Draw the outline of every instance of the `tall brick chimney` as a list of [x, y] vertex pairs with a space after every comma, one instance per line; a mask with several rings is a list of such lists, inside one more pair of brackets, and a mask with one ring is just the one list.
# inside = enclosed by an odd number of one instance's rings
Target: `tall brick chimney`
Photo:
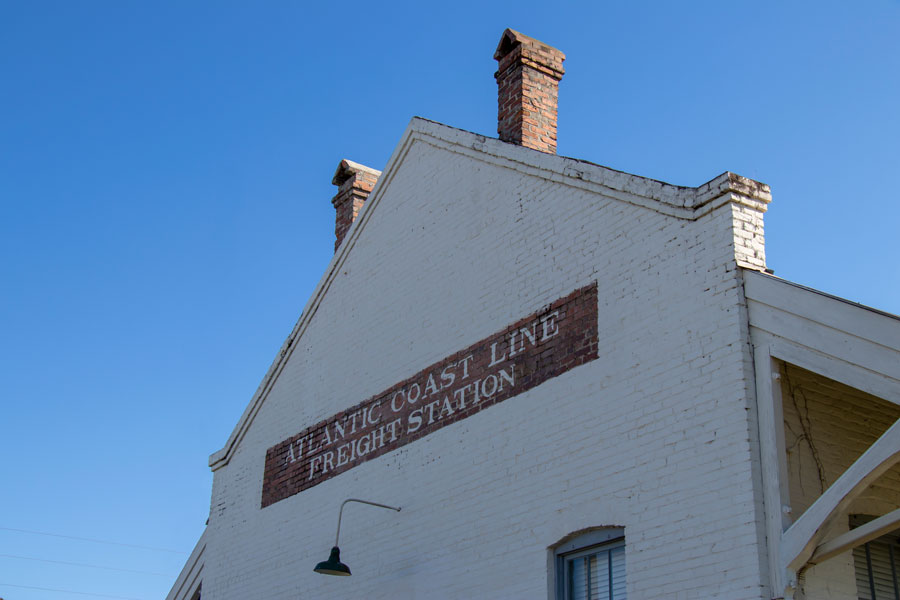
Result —
[[331, 199], [336, 212], [335, 236], [336, 234], [335, 253], [339, 247], [351, 225], [355, 220], [363, 204], [371, 192], [379, 177], [381, 172], [351, 161], [344, 159], [340, 163], [331, 182], [338, 187], [338, 193]]
[[561, 51], [511, 29], [505, 29], [494, 56], [498, 63], [498, 71], [494, 74], [498, 84], [498, 133], [501, 140], [552, 154], [556, 153], [557, 137], [558, 84], [564, 74], [563, 62], [566, 57]]

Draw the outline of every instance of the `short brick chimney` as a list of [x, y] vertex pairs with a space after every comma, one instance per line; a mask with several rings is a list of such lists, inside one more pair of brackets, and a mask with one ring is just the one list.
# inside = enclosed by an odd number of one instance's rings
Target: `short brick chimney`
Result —
[[363, 204], [371, 192], [376, 183], [381, 172], [351, 161], [344, 159], [340, 163], [331, 182], [338, 187], [338, 193], [333, 197], [332, 202], [336, 211], [335, 236], [336, 234], [335, 248], [336, 252], [350, 227], [355, 220]]
[[505, 29], [494, 56], [498, 63], [498, 71], [494, 74], [498, 84], [498, 133], [501, 140], [552, 154], [556, 153], [557, 137], [558, 84], [564, 74], [563, 62], [566, 58], [562, 52], [537, 40], [510, 29]]

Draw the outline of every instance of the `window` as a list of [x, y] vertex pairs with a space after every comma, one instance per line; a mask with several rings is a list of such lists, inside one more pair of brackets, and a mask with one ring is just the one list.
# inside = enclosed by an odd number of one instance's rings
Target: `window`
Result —
[[556, 550], [556, 576], [558, 600], [626, 600], [625, 542], [622, 528], [611, 528], [592, 531], [578, 536], [562, 544]]
[[900, 600], [900, 549], [897, 533], [883, 536], [857, 547], [853, 551], [857, 585], [857, 595], [860, 600]]

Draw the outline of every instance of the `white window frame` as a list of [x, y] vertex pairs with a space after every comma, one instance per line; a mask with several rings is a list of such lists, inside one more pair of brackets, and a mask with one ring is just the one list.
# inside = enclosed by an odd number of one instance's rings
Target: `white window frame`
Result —
[[[570, 600], [568, 593], [568, 561], [590, 555], [599, 552], [606, 551], [620, 547], [625, 548], [625, 540], [624, 529], [619, 527], [611, 527], [592, 530], [576, 535], [560, 544], [554, 549], [555, 589], [555, 600]], [[627, 565], [626, 567], [626, 583], [627, 581]]]

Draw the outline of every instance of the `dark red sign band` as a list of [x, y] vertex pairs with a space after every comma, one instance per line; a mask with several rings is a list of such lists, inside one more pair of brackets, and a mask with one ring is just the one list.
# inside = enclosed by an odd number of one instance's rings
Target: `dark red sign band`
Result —
[[267, 450], [260, 506], [265, 507], [316, 485], [343, 472], [528, 390], [575, 367], [596, 359], [598, 355], [598, 312], [597, 287], [596, 283], [577, 290], [481, 341], [438, 362], [383, 392], [312, 426]]

